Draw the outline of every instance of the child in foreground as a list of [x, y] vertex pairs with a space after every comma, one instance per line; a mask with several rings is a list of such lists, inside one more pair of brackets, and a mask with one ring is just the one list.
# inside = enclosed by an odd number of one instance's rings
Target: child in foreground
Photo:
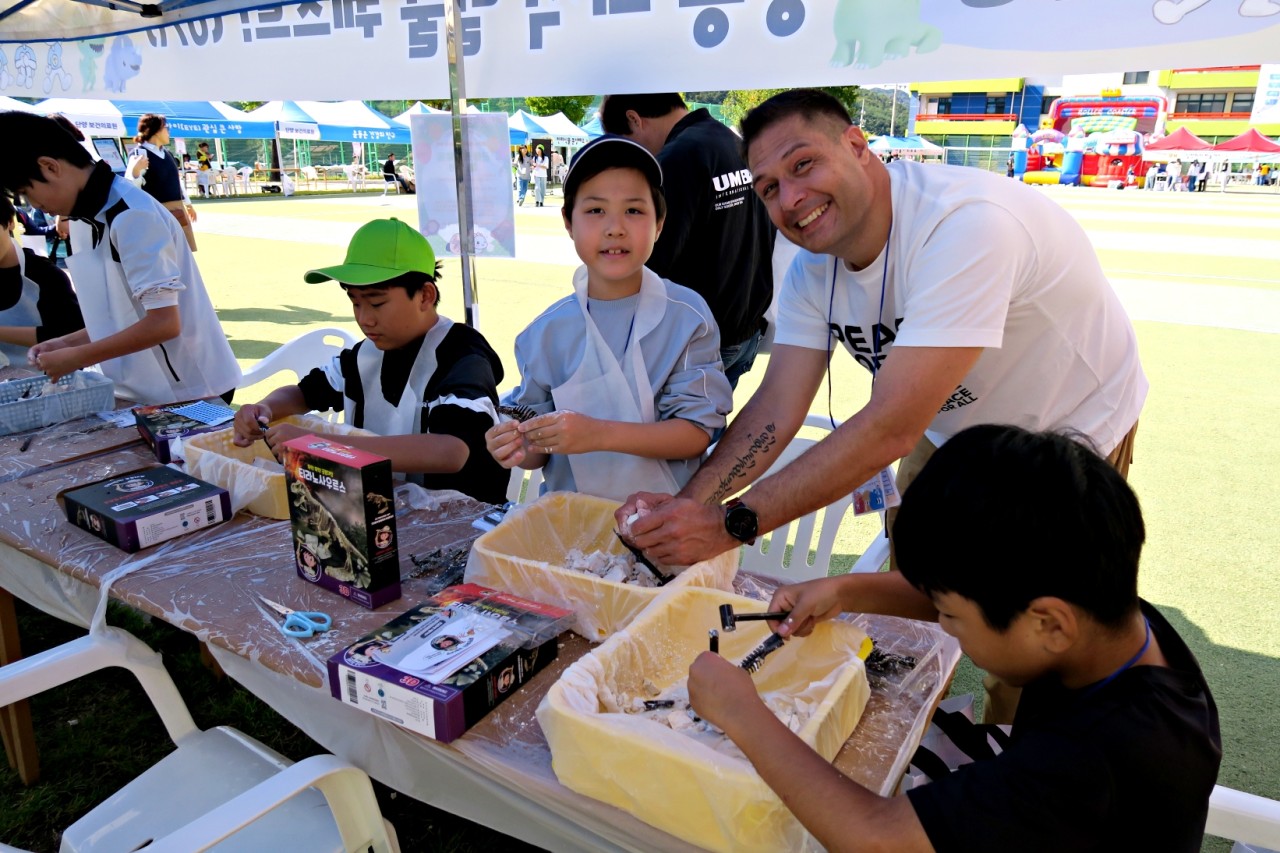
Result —
[[564, 184], [564, 223], [584, 264], [574, 275], [574, 295], [556, 302], [519, 335], [514, 346], [522, 383], [508, 395], [507, 403], [531, 408], [538, 416], [524, 422], [510, 421], [495, 426], [485, 435], [489, 451], [503, 467], [544, 468], [545, 489], [577, 491], [620, 501], [637, 490], [674, 493], [693, 475], [714, 431], [723, 426], [733, 398], [719, 358], [719, 331], [704, 300], [692, 290], [662, 279], [645, 267], [665, 215], [661, 169], [655, 158], [640, 145], [622, 137], [602, 136], [582, 148], [574, 158]]
[[390, 458], [393, 470], [429, 489], [453, 489], [488, 503], [503, 504], [509, 475], [485, 450], [485, 431], [498, 420], [496, 384], [504, 376], [500, 360], [480, 333], [439, 314], [438, 266], [427, 238], [405, 223], [393, 218], [366, 223], [351, 239], [344, 264], [307, 272], [306, 282], [337, 281], [349, 297], [356, 321], [367, 338], [312, 371], [297, 384], [278, 388], [258, 403], [240, 407], [234, 421], [234, 443], [245, 447], [262, 438], [273, 448], [304, 433], [299, 427], [281, 423], [264, 430], [261, 423], [311, 411], [343, 410], [347, 424], [379, 433], [375, 437], [343, 436], [343, 443]]
[[[1159, 611], [1137, 596], [1137, 564], [1145, 535], [1138, 501], [1120, 474], [1103, 459], [1068, 437], [986, 424], [959, 433], [938, 450], [904, 495], [894, 534], [899, 579], [931, 597], [940, 625], [979, 666], [1024, 689], [1007, 748], [998, 756], [963, 766], [949, 776], [894, 798], [882, 798], [841, 775], [773, 717], [760, 701], [750, 676], [722, 658], [705, 652], [691, 666], [689, 688], [693, 708], [728, 734], [803, 824], [830, 850], [1198, 850], [1222, 753], [1216, 706], [1193, 654]], [[791, 612], [775, 629], [784, 636], [809, 634], [815, 622], [849, 610], [892, 610], [887, 599], [857, 600], [846, 575], [780, 588], [769, 609]]]
[[81, 143], [52, 118], [12, 111], [0, 113], [0, 138], [6, 139], [6, 155], [0, 159], [0, 187], [11, 196], [20, 194], [41, 210], [73, 219], [75, 252], [66, 259], [85, 321], [85, 329], [40, 342], [30, 349], [28, 359], [53, 379], [96, 363], [115, 384], [116, 395], [147, 405], [218, 396], [229, 400], [242, 377], [184, 234], [174, 217], [150, 195], [112, 172], [106, 162], [95, 162]]

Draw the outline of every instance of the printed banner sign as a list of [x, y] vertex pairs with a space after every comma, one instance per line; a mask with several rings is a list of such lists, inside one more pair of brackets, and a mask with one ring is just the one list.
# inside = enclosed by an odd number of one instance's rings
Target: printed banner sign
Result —
[[311, 123], [287, 121], [276, 121], [277, 135], [282, 139], [320, 140], [319, 126]]
[[[474, 228], [473, 255], [479, 257], [515, 257], [513, 174], [507, 121], [505, 114], [468, 114], [460, 118], [466, 125], [466, 148], [472, 184], [470, 198]], [[410, 120], [420, 231], [427, 236], [437, 256], [460, 256], [462, 247], [459, 222], [453, 138], [452, 117], [447, 114], [416, 114]]]
[[1260, 70], [1258, 84], [1255, 94], [1250, 122], [1255, 125], [1280, 123], [1280, 65], [1263, 65]]
[[[501, 97], [618, 92], [767, 88], [1117, 71], [1134, 68], [1209, 67], [1280, 61], [1280, 2], [1220, 0], [750, 0], [459, 0], [468, 97]], [[61, 29], [51, 24], [45, 33], [18, 13], [0, 22], [0, 93], [20, 97], [54, 96], [177, 99], [294, 99], [447, 98], [444, 4], [417, 0], [323, 0], [246, 11], [139, 31], [137, 16], [106, 18], [100, 38], [56, 41]]]

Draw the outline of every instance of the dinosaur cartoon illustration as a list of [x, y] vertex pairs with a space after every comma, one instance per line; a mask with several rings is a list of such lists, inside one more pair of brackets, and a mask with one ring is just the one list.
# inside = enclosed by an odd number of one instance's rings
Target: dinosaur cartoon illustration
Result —
[[14, 64], [17, 84], [24, 88], [30, 89], [34, 87], [35, 74], [38, 62], [34, 51], [28, 44], [22, 44], [14, 51]]
[[[1171, 25], [1179, 23], [1185, 16], [1207, 4], [1211, 0], [1157, 0], [1152, 7], [1153, 16], [1161, 23]], [[1275, 0], [1241, 0], [1238, 10], [1240, 17], [1264, 17], [1280, 14], [1280, 3]]]
[[103, 55], [105, 47], [105, 40], [101, 39], [84, 40], [77, 43], [80, 53], [80, 69], [82, 81], [82, 91], [91, 91], [96, 88], [97, 80], [97, 61]]
[[0, 48], [0, 90], [5, 90], [15, 81], [13, 77], [9, 72], [8, 65], [8, 59], [4, 50]]
[[111, 47], [106, 59], [103, 76], [105, 85], [108, 91], [124, 93], [128, 80], [138, 75], [142, 58], [128, 36], [117, 36], [112, 42]]
[[73, 75], [62, 66], [62, 55], [63, 51], [61, 42], [54, 42], [48, 47], [46, 63], [46, 72], [43, 84], [43, 90], [46, 95], [51, 94], [56, 80], [60, 84], [62, 92], [69, 89], [73, 81]]
[[837, 0], [833, 27], [836, 40], [836, 49], [830, 61], [831, 67], [846, 67], [852, 65], [859, 69], [875, 68], [887, 59], [898, 59], [908, 55], [913, 45], [919, 54], [937, 49], [942, 41], [942, 31], [920, 20], [920, 0]]

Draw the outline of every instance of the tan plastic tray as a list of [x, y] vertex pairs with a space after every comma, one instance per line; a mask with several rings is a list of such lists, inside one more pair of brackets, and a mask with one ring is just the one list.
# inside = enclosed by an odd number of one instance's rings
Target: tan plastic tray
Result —
[[[259, 441], [246, 448], [233, 444], [233, 429], [226, 429], [198, 435], [183, 441], [187, 470], [191, 475], [224, 488], [231, 494], [233, 507], [247, 509], [254, 514], [275, 519], [289, 519], [289, 508], [284, 473], [276, 473], [254, 466], [253, 459], [259, 458], [275, 461], [265, 442]], [[315, 434], [334, 435], [374, 435], [369, 431], [327, 421], [316, 415], [289, 416], [274, 422], [293, 424]]]
[[[687, 588], [664, 597], [612, 638], [570, 666], [553, 685], [535, 713], [550, 746], [555, 774], [566, 787], [614, 806], [699, 847], [721, 851], [797, 851], [821, 849], [743, 757], [718, 752], [710, 746], [643, 716], [605, 710], [651, 694], [646, 681], [663, 690], [686, 679], [690, 663], [707, 647], [708, 629], [719, 628], [718, 605], [733, 602], [735, 612], [761, 612], [765, 604], [718, 590]], [[865, 634], [849, 623], [828, 621], [819, 624], [808, 638], [795, 638], [769, 656], [753, 678], [761, 693], [774, 691], [818, 703], [815, 712], [796, 734], [830, 762], [856, 727], [869, 698], [869, 689], [862, 660], [872, 647]], [[720, 653], [737, 662], [769, 635], [765, 622], [746, 622], [731, 633], [721, 632]]]
[[512, 592], [520, 596], [574, 610], [577, 615], [573, 630], [592, 642], [600, 642], [622, 628], [665, 591], [691, 586], [731, 590], [739, 556], [735, 550], [687, 568], [664, 587], [649, 588], [603, 580], [588, 574], [563, 568], [565, 553], [575, 547], [587, 554], [597, 550], [624, 555], [625, 549], [614, 534], [616, 502], [578, 493], [552, 492], [526, 506], [512, 510], [498, 527], [479, 538], [473, 546], [465, 580]]

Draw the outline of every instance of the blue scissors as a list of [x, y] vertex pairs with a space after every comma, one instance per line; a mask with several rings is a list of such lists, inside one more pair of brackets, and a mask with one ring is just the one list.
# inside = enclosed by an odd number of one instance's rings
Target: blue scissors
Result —
[[279, 614], [285, 617], [281, 630], [286, 635], [292, 637], [311, 637], [318, 633], [322, 633], [328, 630], [332, 624], [331, 618], [327, 613], [313, 611], [305, 612], [299, 612], [264, 597], [258, 596], [264, 603]]

